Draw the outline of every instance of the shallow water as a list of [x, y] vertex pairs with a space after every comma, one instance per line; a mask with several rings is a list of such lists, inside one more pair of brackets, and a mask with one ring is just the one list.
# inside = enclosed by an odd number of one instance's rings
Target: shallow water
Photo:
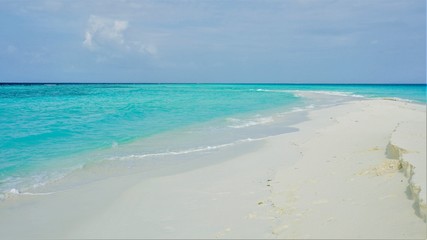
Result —
[[[425, 103], [425, 85], [264, 85], [198, 84], [67, 84], [49, 85], [0, 85], [0, 192], [17, 192], [30, 191], [39, 186], [63, 177], [71, 172], [91, 166], [111, 165], [113, 169], [119, 165], [128, 166], [139, 165], [143, 168], [148, 166], [140, 162], [153, 162], [166, 158], [179, 160], [184, 155], [205, 153], [274, 135], [295, 131], [290, 125], [304, 119], [304, 110], [336, 104], [344, 101], [367, 97], [381, 97], [396, 98]], [[303, 96], [306, 92], [317, 94], [315, 98], [308, 98]]]

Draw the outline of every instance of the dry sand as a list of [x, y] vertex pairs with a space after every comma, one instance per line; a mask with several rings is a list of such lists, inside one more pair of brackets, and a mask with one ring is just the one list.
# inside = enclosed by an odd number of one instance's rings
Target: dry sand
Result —
[[425, 194], [426, 170], [426, 106], [390, 100], [363, 100], [309, 112], [310, 120], [295, 125], [300, 131], [267, 138], [260, 142], [260, 146], [228, 160], [178, 173], [146, 179], [137, 174], [106, 179], [46, 196], [23, 196], [0, 203], [0, 236], [9, 238], [390, 238], [405, 239], [426, 238], [426, 198]]

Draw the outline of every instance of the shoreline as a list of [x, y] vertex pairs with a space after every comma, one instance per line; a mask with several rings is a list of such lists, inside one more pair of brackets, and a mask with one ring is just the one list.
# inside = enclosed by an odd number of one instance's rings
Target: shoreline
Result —
[[[273, 108], [239, 113], [224, 117], [219, 116], [208, 121], [188, 125], [149, 136], [135, 138], [127, 142], [121, 142], [116, 139], [103, 139], [108, 145], [97, 148], [88, 149], [68, 155], [60, 156], [50, 159], [41, 167], [36, 164], [32, 167], [27, 168], [28, 172], [23, 172], [20, 168], [6, 173], [1, 180], [0, 201], [14, 195], [25, 194], [41, 194], [45, 186], [68, 177], [76, 172], [85, 171], [95, 165], [105, 166], [112, 162], [118, 162], [129, 161], [128, 168], [132, 168], [135, 163], [152, 159], [156, 161], [159, 156], [171, 157], [178, 154], [191, 154], [191, 152], [208, 151], [213, 148], [222, 148], [223, 146], [234, 145], [241, 141], [263, 138], [293, 131], [292, 125], [306, 120], [306, 113], [310, 110], [333, 106], [354, 100], [371, 99], [383, 99], [423, 105], [426, 103], [394, 97], [379, 97], [381, 94], [374, 98], [357, 94], [350, 91], [324, 89], [314, 90], [251, 88], [248, 91], [292, 94], [300, 99], [298, 103], [292, 103], [288, 105], [280, 105]], [[45, 152], [31, 152], [36, 161], [26, 161], [29, 162], [37, 162], [37, 156], [44, 156]], [[17, 159], [26, 157], [14, 154], [12, 158], [7, 153], [5, 159], [11, 158], [12, 163]], [[174, 138], [187, 139], [177, 143]], [[115, 167], [122, 168], [124, 164], [118, 163]], [[216, 130], [214, 134], [210, 133], [210, 128]], [[205, 137], [201, 134], [203, 127], [205, 131]], [[135, 159], [132, 164], [130, 159]], [[213, 139], [221, 139], [219, 142]], [[44, 149], [41, 145], [38, 149]]]
[[[105, 179], [46, 196], [21, 196], [15, 201], [0, 202], [0, 234], [9, 238], [24, 237], [53, 238], [235, 238], [335, 238], [426, 238], [425, 214], [416, 215], [416, 209], [411, 205], [419, 205], [422, 214], [425, 204], [425, 189], [420, 179], [426, 175], [425, 169], [411, 159], [425, 159], [425, 145], [419, 144], [408, 138], [402, 142], [408, 131], [426, 132], [418, 128], [425, 126], [425, 106], [399, 101], [362, 99], [325, 108], [308, 110], [310, 120], [292, 125], [300, 131], [269, 137], [238, 155], [223, 155], [221, 161], [196, 167], [190, 165], [182, 171], [146, 179], [139, 173]], [[420, 187], [420, 191], [410, 200], [405, 192], [412, 181], [414, 192]], [[397, 156], [387, 147], [390, 141], [403, 150]], [[415, 173], [406, 178], [401, 169]], [[425, 134], [418, 137], [425, 142]], [[419, 123], [413, 128], [414, 119]], [[422, 149], [408, 149], [409, 146]]]

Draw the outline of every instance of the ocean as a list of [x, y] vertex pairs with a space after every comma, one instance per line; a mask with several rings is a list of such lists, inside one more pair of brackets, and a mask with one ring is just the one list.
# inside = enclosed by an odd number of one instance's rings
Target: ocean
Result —
[[91, 172], [104, 173], [95, 175], [104, 177], [129, 171], [142, 172], [156, 169], [168, 164], [181, 164], [189, 159], [196, 161], [213, 152], [246, 143], [255, 142], [266, 137], [298, 130], [291, 124], [305, 120], [307, 110], [336, 104], [357, 99], [370, 98], [391, 98], [397, 100], [426, 104], [426, 85], [319, 85], [273, 84], [1, 84], [0, 89], [0, 198], [5, 198], [11, 194], [28, 193], [36, 193], [45, 186], [57, 182], [74, 174], [84, 172], [87, 177]]

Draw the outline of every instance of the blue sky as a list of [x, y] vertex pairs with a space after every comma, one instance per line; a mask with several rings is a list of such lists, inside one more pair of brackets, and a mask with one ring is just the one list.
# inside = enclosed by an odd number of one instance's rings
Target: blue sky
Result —
[[426, 83], [426, 0], [350, 0], [238, 1], [199, 1], [152, 1], [100, 0], [96, 1], [70, 0], [63, 1], [41, 0], [26, 1], [14, 0], [0, 0], [0, 82], [215, 82], [306, 83]]

